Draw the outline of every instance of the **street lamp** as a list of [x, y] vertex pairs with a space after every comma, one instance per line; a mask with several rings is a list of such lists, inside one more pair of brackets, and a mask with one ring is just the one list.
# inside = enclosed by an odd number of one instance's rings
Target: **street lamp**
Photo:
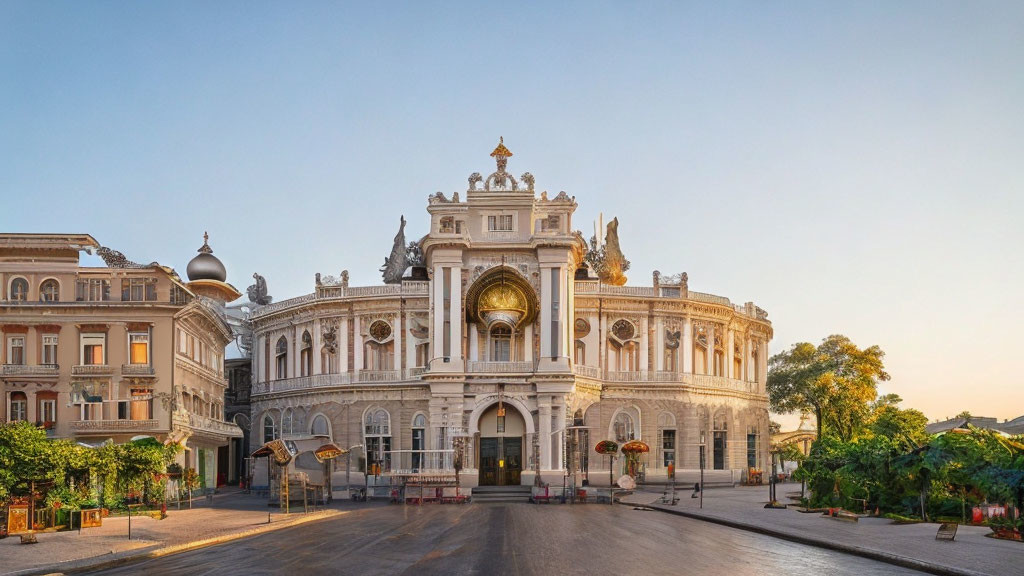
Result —
[[702, 510], [704, 486], [704, 471], [705, 465], [706, 443], [705, 433], [702, 431], [700, 435], [699, 454], [700, 480], [698, 485], [699, 489], [699, 508]]

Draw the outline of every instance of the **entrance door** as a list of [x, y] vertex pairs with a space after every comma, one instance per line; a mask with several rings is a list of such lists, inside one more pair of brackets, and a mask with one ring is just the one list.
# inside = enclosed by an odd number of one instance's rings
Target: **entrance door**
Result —
[[480, 438], [480, 470], [479, 485], [483, 486], [506, 485], [519, 485], [522, 468], [522, 438], [517, 437]]
[[484, 486], [489, 486], [498, 485], [498, 464], [499, 438], [480, 438], [480, 470], [479, 485]]
[[505, 459], [504, 466], [504, 480], [503, 485], [519, 485], [522, 468], [522, 438], [518, 437], [506, 437], [501, 439], [503, 442], [503, 454]]

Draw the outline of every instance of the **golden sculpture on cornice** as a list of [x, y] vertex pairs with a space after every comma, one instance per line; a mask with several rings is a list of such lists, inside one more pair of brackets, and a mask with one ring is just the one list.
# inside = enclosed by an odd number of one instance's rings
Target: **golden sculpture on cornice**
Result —
[[619, 245], [618, 232], [617, 233], [618, 219], [614, 218], [607, 224], [604, 242], [599, 243], [596, 235], [591, 238], [590, 247], [585, 256], [585, 261], [595, 271], [602, 282], [616, 286], [626, 285], [627, 278], [624, 273], [629, 269], [630, 263], [624, 256]]
[[528, 303], [526, 297], [519, 288], [509, 283], [502, 283], [489, 286], [481, 293], [479, 301], [478, 308], [481, 314], [494, 311], [516, 312], [525, 315], [528, 310]]

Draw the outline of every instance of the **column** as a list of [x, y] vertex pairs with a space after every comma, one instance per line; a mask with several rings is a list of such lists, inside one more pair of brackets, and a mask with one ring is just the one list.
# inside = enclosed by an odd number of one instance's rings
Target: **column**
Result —
[[648, 318], [646, 315], [641, 317], [639, 329], [640, 329], [640, 339], [639, 362], [638, 370], [642, 373], [647, 372], [649, 364], [649, 356], [648, 352], [649, 348], [649, 325]]
[[682, 366], [683, 373], [693, 373], [693, 358], [694, 348], [693, 343], [692, 324], [690, 319], [687, 315], [683, 320], [682, 340], [681, 344]]
[[289, 352], [290, 366], [290, 377], [297, 377], [301, 374], [300, 367], [300, 355], [301, 337], [300, 326], [297, 325], [292, 327], [291, 349]]
[[358, 380], [358, 374], [363, 368], [363, 343], [361, 331], [361, 316], [357, 315], [353, 317], [353, 370], [354, 374], [353, 381]]
[[767, 380], [769, 349], [768, 340], [766, 339], [762, 341], [761, 349], [761, 353], [759, 357], [759, 360], [761, 364], [761, 369], [759, 372], [760, 379], [759, 380], [759, 390], [763, 391]]
[[340, 319], [339, 350], [338, 349], [339, 366], [339, 373], [347, 373], [349, 365], [348, 352], [348, 326], [349, 322], [347, 316]]
[[715, 333], [714, 325], [708, 323], [706, 332], [707, 334], [706, 360], [705, 365], [705, 373], [709, 375], [714, 375], [714, 331]]
[[554, 435], [554, 439], [557, 443], [557, 450], [554, 451], [555, 457], [552, 468], [560, 470], [565, 469], [565, 456], [564, 452], [565, 444], [565, 410], [564, 399], [559, 399], [559, 403], [554, 405], [554, 412], [553, 416], [555, 429], [558, 433]]
[[416, 342], [412, 337], [409, 331], [411, 329], [412, 317], [408, 312], [404, 313], [405, 324], [404, 335], [405, 344], [406, 366], [407, 370], [416, 366]]
[[479, 361], [479, 354], [478, 347], [479, 343], [477, 324], [472, 322], [469, 326], [469, 341], [468, 345], [469, 351], [469, 361]]
[[734, 331], [730, 329], [727, 329], [727, 338], [725, 338], [725, 352], [724, 365], [726, 376], [730, 378], [734, 378], [738, 379], [742, 377], [741, 375], [733, 373], [734, 361], [734, 347], [735, 343], [734, 338]]
[[525, 349], [524, 360], [527, 361], [532, 362], [534, 358], [533, 357], [534, 350], [533, 346], [534, 336], [534, 328], [532, 323], [524, 326], [524, 343]]
[[599, 320], [599, 336], [597, 345], [598, 349], [599, 366], [604, 372], [608, 371], [608, 360], [607, 356], [608, 352], [607, 333], [608, 328], [606, 315], [601, 314]]
[[433, 305], [431, 323], [432, 328], [431, 343], [431, 359], [444, 357], [443, 337], [444, 317], [444, 298], [443, 294], [444, 280], [444, 275], [442, 266], [435, 263], [432, 281]]
[[550, 357], [551, 353], [551, 328], [552, 320], [551, 313], [552, 301], [551, 268], [542, 268], [540, 269], [541, 289], [540, 316], [540, 329], [541, 329], [539, 358]]
[[402, 369], [403, 345], [404, 341], [402, 331], [402, 317], [401, 313], [397, 313], [393, 318], [394, 349], [393, 356], [394, 370], [396, 370], [399, 378], [401, 379], [405, 377], [405, 373]]
[[664, 337], [664, 331], [665, 333], [663, 318], [657, 317], [655, 324], [655, 370], [660, 372], [665, 370], [664, 361], [665, 356]]
[[464, 358], [462, 340], [462, 326], [464, 321], [464, 317], [462, 312], [461, 293], [461, 267], [455, 266], [450, 268], [450, 318], [451, 334], [450, 338], [451, 346], [451, 358], [453, 362], [460, 361]]
[[322, 334], [320, 319], [315, 317], [313, 324], [313, 331], [312, 335], [313, 341], [312, 357], [313, 369], [313, 374], [320, 374], [324, 372], [322, 364], [321, 345], [321, 332]]
[[752, 350], [749, 334], [744, 338], [743, 355], [743, 380], [748, 382], [752, 379], [750, 377], [752, 373], [750, 365]]
[[551, 410], [550, 397], [546, 396], [538, 396], [539, 440], [541, 464], [540, 466], [541, 470], [551, 470]]

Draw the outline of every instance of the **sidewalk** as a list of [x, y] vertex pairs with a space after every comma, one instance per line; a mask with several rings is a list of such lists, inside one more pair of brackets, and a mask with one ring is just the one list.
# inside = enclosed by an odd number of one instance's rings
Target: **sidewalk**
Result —
[[[704, 520], [802, 543], [836, 550], [937, 574], [963, 576], [1019, 574], [1024, 561], [1024, 544], [984, 537], [991, 532], [987, 527], [960, 526], [954, 542], [935, 540], [938, 523], [897, 525], [883, 518], [863, 518], [856, 522], [842, 521], [825, 517], [818, 513], [803, 513], [794, 508], [782, 509], [763, 509], [768, 500], [768, 487], [764, 486], [705, 490], [702, 511], [697, 499], [691, 499], [691, 490], [677, 490], [678, 504], [673, 506], [660, 503], [662, 492], [639, 491], [621, 501], [626, 504], [641, 505], [671, 513]], [[779, 484], [776, 489], [781, 501], [788, 502], [787, 496], [799, 489], [799, 484]]]
[[193, 510], [170, 508], [166, 519], [158, 520], [145, 516], [131, 518], [132, 539], [128, 540], [128, 517], [105, 518], [101, 527], [69, 532], [38, 533], [38, 544], [22, 545], [18, 536], [12, 536], [0, 541], [0, 576], [22, 576], [60, 572], [71, 572], [100, 568], [142, 556], [157, 556], [213, 544], [342, 514], [338, 509], [328, 509], [303, 515], [301, 504], [297, 512], [287, 515], [280, 513], [277, 507], [268, 507], [265, 499], [229, 488], [214, 496], [212, 504], [207, 504], [205, 498], [194, 499]]

